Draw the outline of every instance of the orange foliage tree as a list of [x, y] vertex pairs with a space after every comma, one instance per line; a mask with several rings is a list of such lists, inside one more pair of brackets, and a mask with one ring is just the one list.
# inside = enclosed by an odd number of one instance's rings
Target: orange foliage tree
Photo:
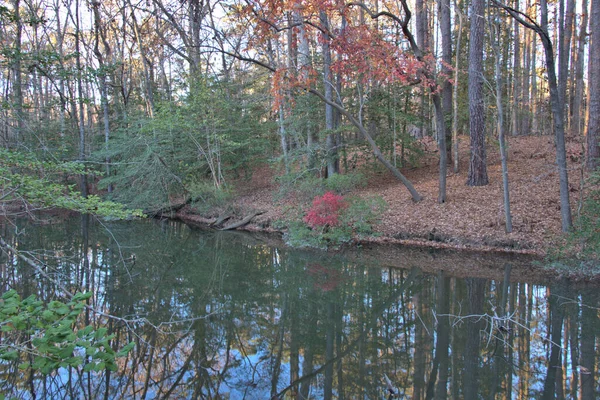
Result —
[[[319, 88], [318, 81], [320, 74], [313, 64], [302, 59], [303, 52], [298, 50], [297, 41], [300, 37], [300, 47], [307, 45], [303, 41], [310, 40], [314, 48], [326, 41], [328, 46], [335, 54], [335, 60], [331, 64], [331, 69], [345, 87], [360, 87], [363, 93], [370, 88], [393, 84], [425, 86], [432, 93], [438, 127], [439, 147], [445, 149], [444, 127], [445, 123], [440, 101], [438, 80], [440, 76], [436, 72], [436, 62], [419, 49], [409, 29], [411, 13], [406, 2], [380, 2], [379, 7], [385, 11], [372, 10], [366, 3], [337, 0], [247, 0], [235, 10], [235, 18], [243, 22], [248, 36], [247, 56], [240, 53], [232, 54], [242, 60], [252, 61], [272, 71], [272, 91], [275, 109], [281, 111], [282, 104], [293, 105], [293, 93], [303, 92], [315, 95], [356, 127], [369, 144], [375, 157], [406, 186], [414, 201], [420, 201], [422, 197], [407, 178], [391, 163], [385, 158], [369, 132], [363, 125], [361, 110], [358, 116], [353, 115], [343, 101], [339, 92], [332, 96]], [[445, 201], [445, 150], [440, 152], [440, 184], [439, 202]], [[323, 87], [334, 86], [333, 82], [325, 80]], [[263, 62], [266, 53], [268, 61]], [[323, 21], [332, 22], [326, 25]]]

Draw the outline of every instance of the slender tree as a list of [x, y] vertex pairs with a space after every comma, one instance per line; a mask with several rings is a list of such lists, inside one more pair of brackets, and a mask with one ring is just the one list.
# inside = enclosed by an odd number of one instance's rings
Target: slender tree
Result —
[[556, 156], [556, 160], [559, 176], [562, 231], [566, 232], [572, 227], [572, 217], [569, 196], [568, 172], [567, 168], [564, 123], [564, 108], [560, 103], [559, 93], [556, 75], [553, 46], [552, 41], [548, 33], [548, 10], [546, 0], [541, 0], [540, 5], [541, 20], [539, 25], [534, 19], [521, 12], [494, 0], [494, 4], [502, 8], [506, 11], [522, 25], [529, 29], [533, 30], [541, 38], [545, 53], [545, 62], [548, 78], [548, 83], [550, 91], [550, 98], [553, 120], [553, 128], [555, 136]]

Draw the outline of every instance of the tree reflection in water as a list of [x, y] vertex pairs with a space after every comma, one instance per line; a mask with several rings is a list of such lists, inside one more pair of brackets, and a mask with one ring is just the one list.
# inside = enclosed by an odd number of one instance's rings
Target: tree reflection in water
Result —
[[[19, 398], [134, 398], [263, 399], [270, 398], [319, 399], [388, 398], [387, 376], [398, 393], [412, 399], [541, 398], [594, 398], [599, 391], [597, 374], [598, 346], [598, 293], [594, 288], [576, 287], [563, 282], [547, 286], [517, 281], [503, 261], [496, 267], [506, 273], [497, 279], [457, 278], [446, 272], [426, 274], [410, 251], [399, 263], [406, 268], [389, 268], [357, 257], [287, 249], [266, 238], [227, 232], [203, 232], [173, 222], [102, 223], [86, 219], [51, 225], [20, 224], [17, 236], [13, 227], [2, 226], [2, 237], [46, 266], [49, 273], [70, 289], [92, 291], [91, 308], [122, 318], [114, 320], [91, 312], [84, 317], [97, 326], [106, 326], [115, 336], [115, 348], [134, 340], [136, 346], [126, 359], [119, 359], [119, 372], [89, 373], [74, 368], [46, 376], [19, 371], [17, 362], [0, 364], [0, 392]], [[46, 302], [56, 297], [60, 291], [10, 254], [1, 254], [2, 292], [14, 287], [23, 295], [35, 293]], [[434, 259], [443, 266], [445, 253], [436, 253]], [[2, 341], [12, 340], [5, 332]]]

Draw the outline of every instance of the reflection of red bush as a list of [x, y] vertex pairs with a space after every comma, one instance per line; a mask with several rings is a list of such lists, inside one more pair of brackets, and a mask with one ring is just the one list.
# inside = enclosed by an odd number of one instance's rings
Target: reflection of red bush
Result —
[[310, 228], [329, 226], [336, 226], [339, 222], [339, 215], [340, 211], [346, 208], [347, 204], [344, 200], [343, 196], [337, 195], [332, 192], [327, 192], [322, 196], [318, 196], [314, 198], [311, 208], [306, 215], [303, 220]]
[[334, 269], [328, 268], [323, 266], [319, 264], [312, 264], [308, 266], [308, 273], [314, 280], [314, 287], [320, 289], [325, 292], [331, 291], [335, 289], [342, 281], [342, 276], [340, 272]]

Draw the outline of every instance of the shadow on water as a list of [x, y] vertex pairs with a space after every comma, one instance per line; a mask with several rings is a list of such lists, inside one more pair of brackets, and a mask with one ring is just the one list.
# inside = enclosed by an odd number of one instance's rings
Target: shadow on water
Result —
[[[598, 288], [573, 285], [566, 281], [549, 282], [523, 274], [533, 260], [518, 257], [466, 254], [394, 247], [371, 247], [335, 254], [287, 249], [271, 237], [227, 232], [199, 231], [175, 222], [144, 221], [111, 223], [75, 218], [64, 223], [37, 226], [29, 223], [1, 227], [1, 237], [42, 264], [49, 275], [71, 290], [92, 291], [91, 307], [123, 319], [108, 319], [92, 312], [85, 316], [91, 323], [108, 327], [115, 336], [115, 348], [134, 340], [136, 346], [126, 359], [119, 359], [119, 372], [88, 373], [78, 369], [62, 370], [47, 376], [19, 371], [16, 363], [0, 363], [0, 392], [18, 398], [133, 398], [266, 399], [271, 398], [316, 399], [388, 398], [390, 390], [411, 399], [527, 399], [596, 398], [598, 388]], [[60, 290], [10, 254], [0, 254], [1, 292], [13, 288], [23, 295], [34, 293], [47, 302], [57, 296]], [[1, 341], [11, 341], [9, 333], [2, 333]]]

